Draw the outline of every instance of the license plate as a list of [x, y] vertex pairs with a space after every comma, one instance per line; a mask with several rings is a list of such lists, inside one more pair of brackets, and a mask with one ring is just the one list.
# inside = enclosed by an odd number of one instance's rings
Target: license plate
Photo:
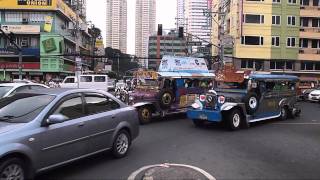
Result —
[[208, 119], [207, 115], [203, 114], [202, 113], [199, 117], [199, 119], [203, 120], [207, 120]]

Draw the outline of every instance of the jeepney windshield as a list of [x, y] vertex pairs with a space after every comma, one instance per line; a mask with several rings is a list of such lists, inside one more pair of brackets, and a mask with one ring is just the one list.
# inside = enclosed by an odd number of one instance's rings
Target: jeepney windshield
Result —
[[142, 88], [146, 87], [144, 88], [150, 88], [154, 87], [155, 88], [159, 86], [159, 84], [157, 80], [153, 79], [139, 79], [138, 82], [138, 87]]
[[246, 89], [247, 87], [246, 83], [244, 82], [241, 83], [237, 82], [217, 82], [217, 88], [220, 89]]

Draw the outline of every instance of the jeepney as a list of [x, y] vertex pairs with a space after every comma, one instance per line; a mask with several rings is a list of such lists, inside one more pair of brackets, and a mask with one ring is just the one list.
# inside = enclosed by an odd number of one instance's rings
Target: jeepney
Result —
[[203, 126], [207, 122], [223, 122], [228, 126], [230, 130], [237, 130], [242, 127], [246, 128], [249, 127], [250, 123], [260, 121], [276, 118], [284, 120], [290, 117], [297, 117], [301, 112], [296, 103], [297, 101], [297, 83], [299, 79], [295, 76], [283, 75], [259, 74], [248, 74], [250, 75], [241, 74], [235, 75], [241, 78], [229, 80], [230, 75], [226, 74], [221, 80], [217, 74], [217, 86], [213, 90], [209, 90], [206, 94], [200, 95], [199, 97], [188, 111], [187, 114], [188, 118], [191, 119], [196, 126]]
[[170, 114], [186, 112], [187, 108], [190, 107], [197, 97], [205, 92], [213, 86], [213, 82], [214, 74], [209, 73], [207, 66], [204, 59], [200, 58], [176, 57], [168, 56], [164, 56], [162, 60], [158, 71], [139, 71], [134, 74], [137, 81], [137, 84], [134, 90], [130, 95], [129, 100], [129, 104], [137, 108], [141, 125], [150, 122], [154, 116], [159, 116], [163, 117]]

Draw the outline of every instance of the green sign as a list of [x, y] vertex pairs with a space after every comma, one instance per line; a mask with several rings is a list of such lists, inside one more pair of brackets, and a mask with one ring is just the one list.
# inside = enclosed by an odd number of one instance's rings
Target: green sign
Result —
[[57, 46], [56, 46], [54, 38], [50, 38], [48, 39], [42, 41], [42, 42], [45, 52], [47, 53], [57, 50]]

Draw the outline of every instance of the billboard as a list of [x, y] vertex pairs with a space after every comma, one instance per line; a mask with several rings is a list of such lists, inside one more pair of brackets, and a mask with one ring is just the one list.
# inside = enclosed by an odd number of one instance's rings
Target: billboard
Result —
[[23, 5], [27, 6], [25, 5], [32, 6], [51, 6], [52, 4], [52, 0], [17, 0], [18, 5]]
[[160, 67], [159, 68], [159, 72], [177, 72], [184, 73], [182, 72], [191, 73], [207, 73], [209, 72], [208, 69], [206, 62], [203, 58], [185, 57], [165, 56], [164, 56], [161, 61]]
[[1, 29], [6, 33], [11, 33], [9, 32], [20, 34], [39, 34], [40, 32], [40, 26], [38, 25], [1, 25]]

